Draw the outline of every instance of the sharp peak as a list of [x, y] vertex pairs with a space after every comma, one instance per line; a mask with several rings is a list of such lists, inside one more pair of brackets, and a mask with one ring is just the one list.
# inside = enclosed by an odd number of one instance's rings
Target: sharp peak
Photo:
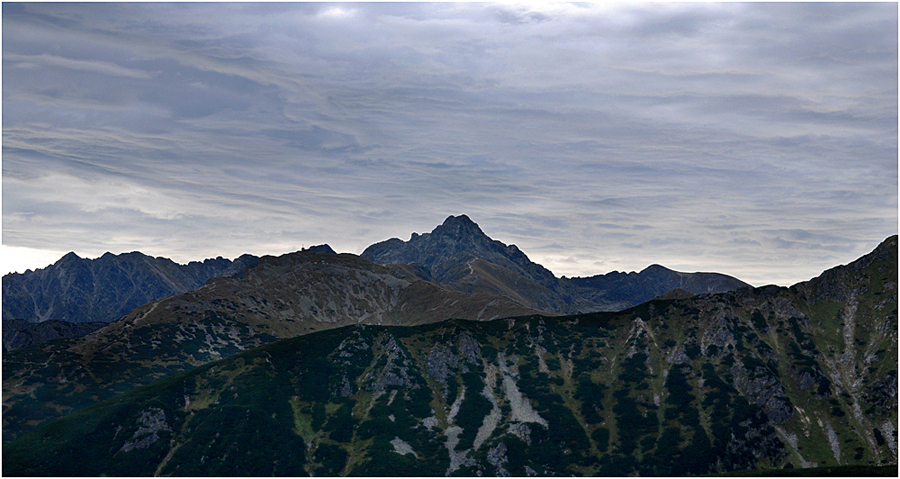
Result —
[[477, 224], [473, 221], [465, 214], [460, 215], [456, 216], [451, 215], [447, 217], [443, 223], [443, 225], [462, 224], [473, 225], [477, 227]]
[[77, 255], [74, 251], [73, 251], [66, 254], [57, 261], [57, 263], [59, 263], [65, 261], [81, 260], [82, 258]]
[[479, 226], [466, 215], [463, 214], [458, 216], [448, 216], [443, 223], [435, 228], [431, 233], [446, 234], [459, 234], [461, 233], [478, 236], [486, 236]]

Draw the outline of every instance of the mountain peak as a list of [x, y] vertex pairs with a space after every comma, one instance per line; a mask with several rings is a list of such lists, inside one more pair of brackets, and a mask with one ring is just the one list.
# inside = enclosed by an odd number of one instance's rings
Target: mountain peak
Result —
[[437, 235], [446, 234], [451, 234], [455, 236], [473, 236], [486, 236], [477, 224], [471, 220], [468, 216], [463, 214], [458, 216], [450, 216], [439, 226], [434, 229], [432, 233]]
[[68, 263], [76, 261], [79, 261], [83, 258], [81, 258], [74, 252], [69, 252], [58, 260], [56, 264], [61, 264]]
[[463, 214], [462, 215], [456, 216], [451, 215], [446, 218], [443, 225], [460, 224], [472, 225], [477, 227], [477, 224], [472, 221], [467, 215]]
[[641, 273], [665, 273], [672, 272], [672, 270], [661, 265], [657, 264], [651, 264], [641, 271]]
[[[511, 287], [529, 290], [521, 292], [532, 299], [526, 299], [517, 292], [517, 300], [535, 309], [554, 310], [555, 306], [546, 298], [555, 298], [558, 281], [549, 270], [533, 262], [517, 247], [494, 240], [484, 233], [479, 226], [466, 215], [448, 216], [445, 221], [429, 233], [413, 234], [408, 242], [395, 239], [384, 241], [370, 246], [362, 253], [363, 257], [380, 264], [407, 264], [414, 263], [426, 269], [433, 280], [440, 283], [454, 285], [463, 291], [472, 292], [482, 288], [487, 292], [509, 291]], [[480, 267], [474, 260], [483, 260]]]
[[311, 246], [308, 248], [304, 248], [303, 251], [307, 251], [316, 253], [320, 253], [337, 254], [328, 244], [319, 245]]

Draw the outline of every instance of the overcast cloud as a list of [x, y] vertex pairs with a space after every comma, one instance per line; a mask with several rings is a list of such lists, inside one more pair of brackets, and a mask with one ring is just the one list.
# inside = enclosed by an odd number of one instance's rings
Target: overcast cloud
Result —
[[448, 215], [467, 214], [492, 238], [513, 244], [558, 275], [580, 276], [641, 269], [654, 262], [682, 271], [719, 271], [755, 284], [791, 284], [857, 258], [897, 231], [898, 4], [536, 4], [287, 4], [3, 3], [2, 157], [4, 272], [15, 268], [9, 255], [44, 254], [40, 268], [68, 250], [85, 257], [136, 250], [182, 262], [217, 256], [280, 254], [321, 243], [355, 254], [376, 241], [430, 231]]

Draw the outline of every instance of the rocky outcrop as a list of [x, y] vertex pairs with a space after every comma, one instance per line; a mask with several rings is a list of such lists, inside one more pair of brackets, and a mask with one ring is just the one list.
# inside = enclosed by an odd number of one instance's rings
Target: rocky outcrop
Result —
[[128, 452], [137, 449], [147, 449], [160, 439], [159, 433], [171, 431], [164, 411], [157, 407], [153, 407], [141, 412], [137, 420], [138, 428], [133, 434], [131, 438], [121, 447], [121, 451]]
[[767, 373], [765, 367], [758, 367], [753, 370], [749, 370], [736, 364], [731, 370], [734, 377], [734, 387], [754, 401], [757, 405], [761, 406], [767, 417], [774, 424], [781, 424], [791, 419], [794, 415], [794, 408], [777, 378]]
[[369, 390], [376, 393], [383, 393], [388, 387], [392, 387], [410, 388], [418, 386], [410, 375], [410, 361], [408, 356], [404, 350], [398, 345], [393, 335], [387, 334], [378, 340], [378, 345], [383, 351], [383, 353], [386, 357], [386, 363], [384, 367], [374, 373], [369, 384]]
[[447, 380], [451, 373], [456, 371], [459, 362], [450, 345], [439, 343], [433, 346], [429, 352], [427, 359], [427, 372], [439, 383], [445, 386], [447, 385]]

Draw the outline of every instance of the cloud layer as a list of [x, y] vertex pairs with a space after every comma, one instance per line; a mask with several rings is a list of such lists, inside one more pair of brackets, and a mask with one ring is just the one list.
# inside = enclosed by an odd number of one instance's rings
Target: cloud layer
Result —
[[560, 276], [638, 270], [654, 262], [685, 271], [721, 271], [755, 284], [797, 282], [863, 254], [897, 230], [897, 4], [668, 4], [642, 5], [330, 4], [3, 4], [3, 245], [87, 255], [136, 250], [184, 261], [245, 253], [278, 254], [327, 241], [337, 250], [358, 253], [375, 241], [430, 230], [449, 214], [469, 214], [491, 237], [514, 244]]

